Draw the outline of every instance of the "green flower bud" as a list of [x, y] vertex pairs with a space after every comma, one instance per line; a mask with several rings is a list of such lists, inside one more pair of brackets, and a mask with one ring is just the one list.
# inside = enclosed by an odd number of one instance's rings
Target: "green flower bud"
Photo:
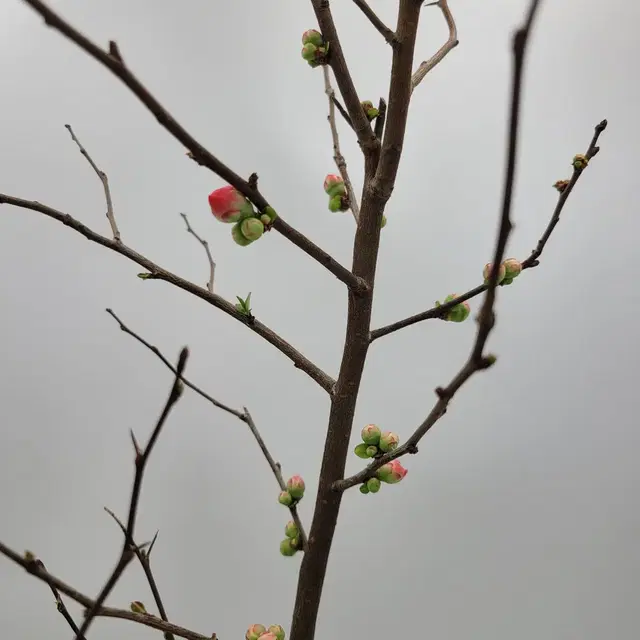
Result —
[[253, 242], [250, 240], [242, 233], [241, 229], [242, 221], [234, 224], [231, 231], [233, 240], [240, 246], [247, 246]]
[[[484, 266], [483, 273], [484, 283], [487, 285], [491, 276], [493, 264], [489, 263]], [[500, 284], [506, 275], [506, 269], [504, 263], [500, 265], [498, 272], [498, 279], [497, 283]]]
[[330, 211], [334, 212], [343, 211], [344, 209], [344, 197], [340, 195], [336, 195], [330, 199], [328, 207]]
[[377, 455], [378, 451], [378, 447], [377, 447], [373, 445], [369, 445], [366, 449], [366, 453], [368, 458], [371, 458]]
[[[470, 315], [470, 305], [465, 301], [455, 306], [446, 314], [444, 318], [446, 321], [457, 322], [463, 322]], [[460, 296], [457, 294], [451, 294], [444, 299], [444, 305]], [[438, 302], [436, 306], [440, 306]]]
[[302, 44], [306, 45], [310, 43], [318, 47], [323, 46], [323, 37], [321, 33], [314, 29], [311, 29], [304, 32], [302, 36]]
[[381, 481], [378, 478], [374, 477], [369, 479], [368, 480], [366, 484], [366, 485], [370, 493], [377, 493], [380, 489], [381, 485]]
[[380, 440], [381, 434], [381, 430], [374, 424], [368, 424], [362, 429], [361, 433], [362, 441], [368, 445], [372, 445], [377, 446]]
[[397, 448], [399, 443], [399, 439], [398, 435], [390, 431], [386, 431], [381, 434], [379, 445], [380, 450], [385, 453], [392, 451]]
[[359, 458], [366, 459], [370, 457], [367, 452], [367, 447], [366, 443], [360, 443], [355, 447], [354, 452]]
[[299, 535], [299, 531], [294, 521], [289, 521], [285, 527], [285, 533], [286, 537], [290, 539], [296, 539]]
[[280, 542], [280, 552], [283, 556], [288, 557], [292, 556], [298, 551], [293, 544], [291, 539], [286, 538]]
[[246, 238], [252, 242], [260, 238], [264, 232], [264, 225], [262, 221], [254, 217], [244, 219], [241, 223], [240, 231]]
[[381, 229], [385, 227], [387, 223], [386, 215], [385, 217], [383, 214], [381, 221]]
[[359, 487], [360, 492], [365, 495], [370, 493], [370, 491], [366, 482]]
[[315, 61], [317, 50], [318, 52], [318, 47], [310, 42], [303, 46], [301, 53], [302, 58], [308, 62], [312, 62]]
[[574, 169], [579, 170], [583, 170], [587, 166], [589, 161], [587, 157], [582, 154], [578, 154], [574, 157], [572, 162]]
[[293, 502], [293, 498], [289, 492], [288, 491], [284, 491], [279, 494], [278, 501], [281, 504], [285, 506], [290, 506]]
[[522, 271], [522, 264], [517, 259], [513, 258], [509, 258], [503, 262], [506, 272], [505, 279], [503, 280], [503, 284], [506, 284], [505, 280], [509, 279], [511, 281], [517, 277]]
[[145, 607], [143, 603], [139, 601], [134, 601], [130, 603], [130, 610], [135, 613], [142, 614], [146, 614], [147, 612]]
[[282, 626], [278, 625], [272, 625], [268, 627], [268, 632], [272, 633], [276, 638], [278, 640], [285, 640], [285, 632]]

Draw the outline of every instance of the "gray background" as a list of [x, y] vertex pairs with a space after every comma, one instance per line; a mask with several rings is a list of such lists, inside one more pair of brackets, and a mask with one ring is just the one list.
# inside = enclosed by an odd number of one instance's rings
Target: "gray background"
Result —
[[[556, 201], [553, 181], [569, 175], [572, 155], [585, 150], [596, 122], [609, 118], [601, 150], [576, 189], [540, 266], [499, 294], [498, 326], [489, 346], [500, 357], [497, 367], [471, 380], [407, 466], [405, 482], [365, 498], [354, 489], [346, 495], [322, 602], [317, 638], [409, 637], [580, 640], [634, 637], [640, 628], [637, 486], [637, 336], [637, 197], [639, 8], [626, 0], [545, 2], [536, 28], [527, 74], [514, 233], [507, 253], [524, 258], [542, 233]], [[6, 544], [38, 553], [52, 572], [95, 596], [120, 552], [121, 534], [101, 506], [125, 516], [133, 470], [129, 428], [145, 439], [170, 389], [171, 375], [152, 354], [119, 332], [106, 307], [173, 358], [184, 343], [192, 348], [188, 375], [229, 405], [248, 405], [285, 474], [302, 473], [310, 487], [301, 512], [309, 524], [326, 425], [328, 397], [284, 357], [238, 323], [167, 284], [136, 279], [140, 268], [36, 213], [3, 206], [0, 211], [1, 372], [0, 537]], [[181, 210], [211, 243], [218, 265], [216, 291], [229, 299], [252, 290], [255, 313], [333, 375], [337, 372], [345, 325], [345, 287], [276, 233], [243, 250], [231, 242], [229, 228], [213, 221], [205, 197], [223, 182], [195, 164], [114, 77], [45, 25], [19, 0], [0, 2], [0, 76], [2, 87], [0, 191], [52, 204], [108, 235], [101, 185], [62, 127], [68, 122], [110, 178], [123, 240], [168, 268], [204, 285], [208, 271], [203, 251], [183, 229]], [[100, 44], [116, 38], [128, 64], [183, 124], [240, 174], [260, 173], [262, 190], [287, 220], [348, 265], [355, 226], [349, 215], [329, 214], [321, 181], [333, 168], [321, 74], [299, 59], [300, 33], [316, 25], [309, 2], [67, 0], [52, 3]], [[374, 327], [422, 310], [445, 295], [475, 287], [493, 247], [503, 172], [511, 31], [523, 16], [526, 1], [452, 1], [462, 43], [414, 94], [403, 160], [382, 239]], [[277, 486], [246, 427], [189, 392], [175, 410], [152, 458], [144, 486], [137, 538], [144, 541], [160, 528], [154, 566], [171, 620], [226, 640], [241, 638], [250, 622], [282, 623], [288, 630], [300, 558], [283, 559], [277, 551], [288, 513], [276, 504]], [[476, 327], [431, 321], [383, 339], [371, 348], [352, 441], [363, 424], [374, 421], [406, 438], [433, 405], [433, 387], [449, 381], [468, 353]], [[70, 638], [47, 587], [0, 558], [0, 625], [7, 638]], [[390, 50], [349, 1], [332, 2], [360, 96], [375, 100], [387, 91]], [[139, 566], [131, 567], [109, 601], [123, 607], [135, 598], [153, 606]], [[428, 57], [447, 35], [436, 8], [424, 11], [417, 56]], [[152, 638], [158, 633], [120, 621], [99, 620], [91, 638]], [[344, 148], [355, 183], [362, 183], [357, 147], [341, 124]], [[371, 2], [392, 26], [395, 0]], [[351, 455], [349, 473], [362, 465]]]

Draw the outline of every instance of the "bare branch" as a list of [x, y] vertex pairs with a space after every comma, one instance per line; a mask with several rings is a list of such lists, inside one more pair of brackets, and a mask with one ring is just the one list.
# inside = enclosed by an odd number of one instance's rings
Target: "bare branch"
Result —
[[[371, 342], [404, 328], [429, 319], [442, 318], [454, 307], [477, 296], [487, 290], [487, 284], [482, 284], [457, 297], [449, 302], [379, 328], [372, 331], [370, 337]], [[573, 170], [573, 174], [564, 189], [560, 192], [557, 203], [550, 220], [544, 233], [529, 257], [521, 263], [523, 271], [540, 265], [539, 259], [553, 231], [559, 222], [562, 211], [572, 190], [586, 167], [580, 164], [575, 164]], [[607, 121], [603, 120], [595, 128], [595, 132], [587, 150], [584, 155], [589, 162], [599, 150], [597, 144], [599, 137], [607, 125]]]
[[[154, 116], [159, 123], [163, 127], [177, 140], [189, 150], [189, 157], [202, 166], [206, 167], [246, 196], [261, 212], [271, 205], [259, 191], [223, 163], [187, 132], [147, 89], [128, 68], [115, 42], [110, 42], [108, 51], [104, 50], [75, 29], [44, 2], [40, 0], [22, 0], [29, 5], [44, 19], [46, 24], [66, 37], [109, 70], [127, 86]], [[272, 227], [307, 254], [322, 265], [355, 293], [362, 294], [366, 289], [366, 285], [328, 254], [301, 233], [296, 230], [279, 217]]]
[[133, 557], [135, 550], [134, 536], [142, 483], [147, 462], [163, 427], [172, 409], [181, 397], [184, 387], [181, 378], [185, 368], [189, 354], [188, 348], [184, 347], [181, 351], [177, 362], [175, 378], [165, 405], [145, 448], [140, 454], [136, 448], [135, 465], [135, 473], [126, 528], [124, 530], [125, 538], [119, 559], [112, 573], [95, 601], [88, 610], [82, 625], [76, 636], [76, 640], [82, 640], [94, 619], [98, 614], [104, 603]]
[[[495, 314], [493, 309], [499, 272], [495, 267], [489, 278], [486, 297], [478, 318], [478, 328], [475, 342], [468, 360], [457, 374], [446, 387], [437, 387], [436, 392], [438, 400], [428, 416], [404, 444], [392, 452], [377, 459], [360, 472], [348, 478], [335, 482], [332, 489], [341, 492], [360, 483], [373, 476], [376, 470], [388, 462], [408, 453], [416, 454], [418, 450], [417, 444], [427, 432], [446, 412], [451, 399], [464, 383], [476, 372], [490, 367], [496, 360], [495, 356], [485, 356], [483, 352], [489, 335], [495, 323]], [[510, 216], [517, 155], [519, 124], [525, 55], [533, 22], [541, 0], [531, 0], [524, 25], [516, 31], [513, 37], [513, 71], [506, 171], [502, 206], [493, 264], [498, 266], [502, 261], [507, 241], [511, 228]]]
[[[187, 386], [216, 407], [232, 415], [246, 423], [257, 442], [271, 469], [282, 491], [286, 491], [287, 487], [282, 475], [280, 464], [274, 460], [261, 436], [251, 415], [246, 407], [239, 411], [229, 407], [218, 401], [181, 375], [180, 380]], [[149, 343], [125, 325], [111, 309], [105, 310], [114, 318], [119, 325], [121, 330], [134, 338], [152, 352], [176, 375], [177, 371], [166, 357], [161, 353], [159, 349]], [[306, 549], [307, 541], [306, 535], [295, 505], [288, 507], [293, 520], [300, 531], [300, 538], [304, 549]]]
[[[169, 622], [164, 605], [157, 586], [150, 564], [150, 556], [151, 550], [157, 538], [157, 532], [147, 551], [137, 545], [132, 538], [128, 538], [127, 529], [120, 519], [108, 508], [104, 507], [105, 511], [113, 518], [121, 530], [128, 544], [135, 554], [143, 569], [160, 615], [165, 622]], [[165, 632], [165, 640], [174, 640], [173, 634], [169, 632]]]
[[279, 350], [293, 362], [295, 367], [305, 372], [330, 394], [335, 382], [319, 368], [273, 331], [257, 320], [250, 321], [236, 310], [235, 306], [221, 297], [163, 268], [124, 244], [100, 235], [69, 215], [35, 201], [26, 200], [0, 193], [0, 204], [8, 204], [22, 208], [36, 211], [56, 220], [73, 229], [88, 239], [126, 257], [149, 271], [145, 278], [165, 281], [198, 297], [241, 322]]
[[194, 231], [189, 222], [187, 215], [181, 212], [181, 215], [186, 225], [187, 232], [194, 236], [195, 239], [204, 247], [210, 267], [210, 276], [207, 285], [207, 290], [211, 293], [213, 293], [215, 271], [216, 265], [213, 260], [208, 241], [203, 239]]
[[359, 207], [357, 199], [349, 177], [346, 161], [340, 150], [339, 136], [336, 123], [334, 102], [335, 94], [331, 84], [329, 66], [323, 65], [323, 71], [325, 91], [328, 98], [329, 106], [329, 111], [328, 120], [330, 127], [332, 136], [334, 156], [334, 160], [345, 185], [351, 211], [357, 224], [359, 213]]
[[447, 54], [459, 44], [457, 33], [457, 28], [452, 14], [448, 5], [448, 0], [440, 0], [423, 6], [438, 6], [441, 10], [446, 21], [449, 31], [449, 35], [447, 40], [443, 46], [429, 59], [421, 63], [415, 72], [412, 77], [412, 92], [420, 84], [427, 74], [445, 58]]
[[338, 99], [333, 94], [332, 99], [335, 106], [338, 110], [347, 124], [348, 124], [351, 129], [353, 129], [353, 125], [349, 116], [347, 112]]
[[385, 122], [386, 118], [387, 105], [386, 101], [382, 98], [380, 98], [378, 106], [378, 115], [376, 118], [374, 132], [376, 136], [379, 140], [382, 140], [384, 129]]
[[[36, 558], [29, 552], [21, 555], [0, 541], [0, 553], [22, 567], [30, 574], [47, 584], [52, 590], [54, 588], [80, 604], [87, 610], [93, 610], [95, 601], [45, 570], [43, 565], [39, 564]], [[100, 607], [97, 613], [98, 617], [106, 617], [127, 620], [189, 640], [216, 640], [216, 634], [206, 636], [171, 623], [166, 622], [154, 615], [135, 613], [129, 610], [106, 607]]]
[[106, 215], [112, 230], [113, 239], [120, 242], [121, 236], [115, 219], [111, 194], [107, 174], [100, 170], [79, 140], [72, 129], [71, 125], [67, 124], [65, 126], [69, 132], [72, 139], [78, 147], [82, 155], [84, 156], [99, 178], [104, 188], [107, 210]]
[[391, 45], [397, 43], [397, 39], [395, 33], [382, 22], [382, 21], [368, 4], [365, 0], [353, 0], [353, 1], [372, 24], [384, 38], [387, 43]]

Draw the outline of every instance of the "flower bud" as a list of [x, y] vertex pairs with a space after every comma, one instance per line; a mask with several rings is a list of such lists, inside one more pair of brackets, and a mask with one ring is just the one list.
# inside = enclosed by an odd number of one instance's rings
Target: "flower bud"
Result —
[[243, 220], [240, 227], [241, 233], [251, 242], [252, 242], [260, 238], [264, 232], [264, 225], [262, 221], [255, 217], [251, 217]]
[[233, 226], [231, 231], [233, 240], [240, 246], [247, 246], [253, 242], [250, 240], [242, 233], [241, 228], [243, 221], [239, 221]]
[[390, 484], [394, 484], [401, 481], [407, 473], [407, 470], [402, 466], [400, 462], [396, 459], [384, 465], [377, 470], [376, 475], [380, 481]]
[[378, 109], [374, 107], [372, 101], [364, 101], [360, 103], [362, 107], [368, 120], [371, 121], [376, 118], [379, 114]]
[[366, 482], [359, 487], [360, 492], [365, 495], [370, 493], [370, 491]]
[[293, 504], [293, 499], [291, 495], [288, 491], [284, 491], [279, 494], [279, 495], [278, 499], [279, 503], [285, 506], [289, 506]]
[[252, 624], [248, 629], [245, 635], [245, 640], [258, 640], [259, 637], [266, 632], [265, 626], [261, 624]]
[[221, 222], [230, 223], [234, 223], [247, 217], [253, 215], [253, 208], [250, 202], [238, 191], [232, 185], [226, 185], [210, 193], [208, 197], [210, 208], [215, 218]]
[[378, 453], [378, 447], [377, 447], [373, 445], [369, 445], [366, 449], [366, 453], [368, 458], [370, 458], [375, 457]]
[[367, 451], [367, 447], [366, 443], [360, 443], [355, 447], [354, 452], [359, 458], [366, 459], [372, 457], [368, 455]]
[[302, 498], [304, 494], [305, 490], [305, 484], [303, 479], [300, 475], [296, 475], [287, 480], [287, 488], [289, 493], [293, 499], [298, 500]]
[[[483, 272], [484, 283], [487, 285], [492, 274], [492, 270], [493, 264], [489, 263], [485, 265]], [[504, 278], [506, 274], [506, 269], [504, 263], [500, 265], [498, 272], [498, 278], [497, 283], [500, 284]]]
[[272, 223], [277, 219], [278, 215], [276, 211], [270, 206], [268, 206], [262, 211], [262, 215], [268, 217], [271, 223]]
[[333, 212], [343, 211], [347, 211], [350, 206], [349, 201], [346, 195], [336, 195], [330, 199], [328, 209]]
[[399, 439], [398, 435], [390, 431], [386, 431], [381, 434], [380, 440], [378, 446], [382, 452], [386, 453], [392, 451], [397, 448], [399, 443]]
[[583, 170], [587, 166], [589, 161], [587, 157], [582, 154], [578, 154], [574, 157], [572, 162], [574, 169], [579, 170]]
[[[522, 269], [522, 264], [517, 259], [513, 258], [509, 258], [503, 262], [506, 272], [503, 284], [509, 284], [514, 279], [521, 273]], [[507, 282], [508, 279], [510, 282]]]
[[260, 636], [258, 640], [277, 640], [277, 637], [274, 633], [267, 631]]
[[268, 632], [274, 634], [277, 640], [285, 640], [285, 632], [282, 626], [280, 625], [272, 625], [268, 627]]
[[310, 43], [320, 48], [323, 44], [323, 37], [321, 33], [314, 29], [306, 30], [302, 35], [302, 44], [306, 45]]
[[368, 424], [362, 429], [361, 433], [362, 441], [368, 445], [372, 445], [377, 446], [380, 440], [381, 435], [381, 431], [377, 425], [373, 424]]
[[308, 43], [303, 46], [301, 51], [301, 55], [303, 59], [310, 63], [315, 61], [317, 50], [318, 52], [318, 47], [312, 43]]
[[385, 227], [387, 223], [387, 219], [386, 216], [383, 215], [381, 221], [381, 229]]
[[293, 556], [297, 551], [296, 547], [293, 544], [293, 540], [286, 538], [280, 542], [280, 552], [283, 556], [288, 557]]
[[333, 174], [328, 174], [324, 181], [324, 189], [327, 194], [333, 198], [334, 196], [339, 195], [341, 196], [346, 194], [346, 189], [343, 178], [341, 176]]
[[564, 192], [564, 191], [567, 187], [569, 184], [569, 180], [564, 179], [566, 180], [559, 180], [554, 183], [553, 187], [560, 193]]
[[[463, 322], [470, 315], [470, 305], [465, 301], [451, 308], [444, 317], [445, 321], [458, 322]], [[459, 294], [451, 294], [445, 298], [444, 303], [445, 304], [459, 297]]]
[[285, 533], [286, 537], [290, 539], [296, 539], [299, 535], [299, 531], [294, 521], [289, 521], [285, 527]]
[[369, 479], [368, 478], [366, 485], [370, 493], [376, 493], [380, 490], [381, 484], [380, 480], [378, 478], [374, 477]]
[[142, 614], [146, 614], [147, 612], [145, 607], [143, 603], [139, 601], [134, 601], [130, 603], [130, 610], [134, 613]]
[[261, 214], [260, 218], [259, 218], [265, 227], [271, 224], [271, 218], [266, 214]]

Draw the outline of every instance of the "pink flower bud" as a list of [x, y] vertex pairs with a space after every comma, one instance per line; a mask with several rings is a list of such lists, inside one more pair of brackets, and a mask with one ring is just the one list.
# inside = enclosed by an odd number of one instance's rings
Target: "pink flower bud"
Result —
[[407, 471], [398, 460], [394, 460], [379, 468], [376, 473], [377, 478], [383, 482], [390, 484], [394, 484], [401, 481], [407, 473]]
[[266, 632], [265, 626], [261, 624], [252, 624], [248, 629], [245, 636], [245, 640], [258, 640], [259, 637]]
[[385, 453], [392, 451], [397, 448], [399, 443], [399, 439], [398, 435], [394, 433], [389, 431], [384, 431], [381, 435], [378, 447]]
[[289, 521], [285, 527], [285, 534], [287, 538], [294, 539], [299, 536], [299, 531], [294, 521]]
[[372, 445], [377, 446], [380, 440], [381, 435], [381, 431], [377, 425], [373, 424], [368, 424], [362, 429], [361, 433], [362, 441], [368, 445]]
[[261, 635], [258, 640], [278, 640], [277, 635], [272, 632], [266, 632]]
[[[489, 263], [484, 266], [483, 272], [483, 276], [485, 284], [488, 284], [491, 275], [493, 264]], [[506, 273], [506, 269], [504, 265], [505, 264], [501, 264], [498, 271], [498, 284], [500, 284], [505, 277]]]
[[288, 557], [293, 556], [297, 551], [297, 549], [294, 545], [292, 540], [286, 537], [280, 544], [280, 552], [283, 556]]
[[253, 214], [253, 208], [250, 202], [238, 191], [232, 185], [227, 185], [213, 191], [208, 197], [210, 207], [213, 214], [216, 219], [222, 222], [229, 223], [233, 223]]
[[317, 57], [318, 47], [312, 43], [308, 43], [303, 46], [301, 53], [302, 58], [308, 62], [313, 63]]
[[503, 283], [506, 283], [506, 279], [511, 281], [515, 278], [521, 273], [522, 269], [522, 264], [517, 259], [513, 258], [509, 258], [504, 261], [503, 264], [506, 270], [506, 274]]
[[338, 175], [332, 174], [328, 174], [325, 179], [324, 184], [324, 189], [327, 194], [332, 197], [339, 195], [346, 195], [346, 188], [342, 177]]
[[291, 495], [288, 491], [284, 491], [279, 494], [279, 495], [278, 499], [279, 503], [285, 506], [289, 506], [293, 503], [293, 499]]
[[240, 227], [241, 232], [248, 240], [252, 242], [260, 238], [264, 232], [264, 225], [262, 221], [254, 217], [250, 217], [243, 220]]
[[321, 33], [314, 29], [311, 29], [304, 32], [302, 36], [302, 44], [306, 45], [310, 43], [318, 47], [322, 46], [323, 42], [323, 38]]
[[268, 632], [274, 634], [277, 640], [284, 640], [285, 638], [285, 632], [282, 626], [280, 625], [272, 625], [268, 627]]
[[305, 490], [305, 484], [303, 479], [300, 475], [296, 475], [287, 480], [287, 487], [288, 491], [292, 498], [298, 500], [302, 498], [304, 494]]
[[380, 490], [381, 484], [380, 480], [378, 478], [374, 477], [369, 479], [368, 480], [366, 485], [370, 493], [376, 493]]

